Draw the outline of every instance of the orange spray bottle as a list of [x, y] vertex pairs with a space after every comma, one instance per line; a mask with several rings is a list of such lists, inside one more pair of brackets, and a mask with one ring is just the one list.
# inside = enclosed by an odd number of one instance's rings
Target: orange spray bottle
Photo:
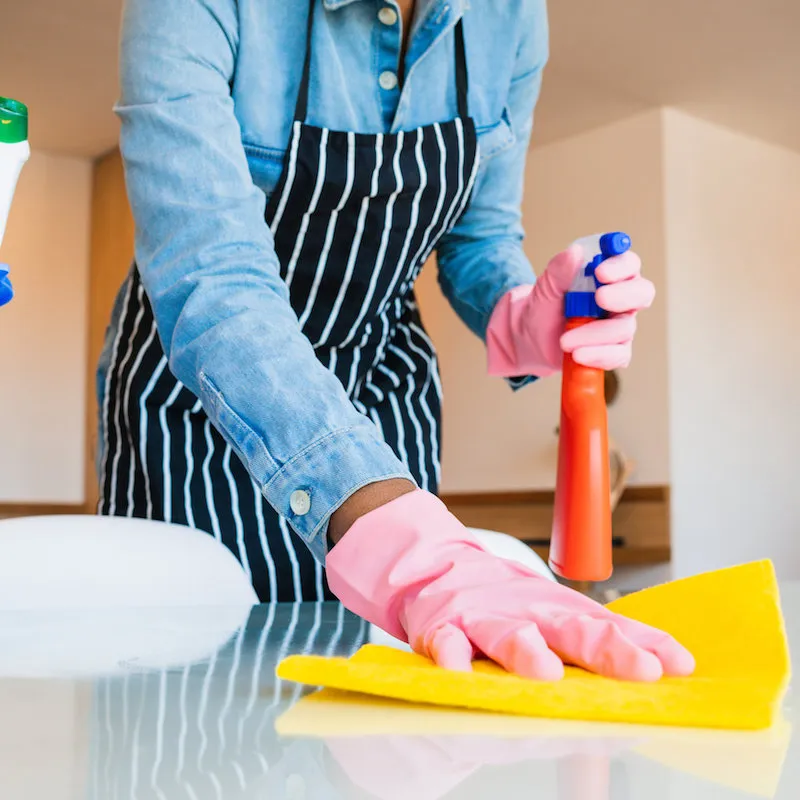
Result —
[[[549, 557], [550, 568], [558, 575], [568, 580], [597, 582], [608, 579], [613, 571], [607, 414], [604, 390], [604, 370], [576, 364], [570, 353], [564, 353], [563, 365], [558, 462], [553, 525]], [[607, 316], [595, 301], [595, 292], [599, 284], [594, 269], [607, 258], [627, 251], [631, 245], [630, 237], [623, 233], [608, 233], [599, 238], [599, 252], [579, 272], [565, 300], [566, 327], [570, 329]]]

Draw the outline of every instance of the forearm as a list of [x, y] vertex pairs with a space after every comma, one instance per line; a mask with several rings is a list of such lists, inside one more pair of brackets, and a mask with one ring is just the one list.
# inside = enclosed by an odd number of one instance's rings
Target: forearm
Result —
[[533, 110], [539, 95], [543, 67], [547, 57], [546, 20], [542, 6], [541, 16], [531, 21], [531, 29], [521, 45], [516, 74], [509, 87], [507, 104], [496, 126], [480, 134], [481, 161], [469, 207], [457, 224], [443, 239], [438, 250], [439, 282], [452, 307], [475, 334], [484, 339], [490, 317], [498, 301], [512, 288], [535, 282], [535, 275], [523, 249], [522, 203], [526, 171], [526, 162], [533, 122]]

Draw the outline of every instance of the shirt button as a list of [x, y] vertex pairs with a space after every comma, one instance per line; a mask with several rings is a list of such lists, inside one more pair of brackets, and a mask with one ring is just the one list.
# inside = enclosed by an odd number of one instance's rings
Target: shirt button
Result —
[[396, 24], [398, 19], [397, 11], [389, 7], [382, 7], [378, 13], [378, 18], [381, 23], [387, 26], [392, 26]]
[[293, 513], [298, 516], [304, 516], [310, 511], [311, 503], [311, 499], [309, 493], [303, 490], [295, 490], [290, 497], [290, 507]]
[[388, 91], [396, 88], [398, 84], [398, 79], [396, 73], [389, 71], [383, 71], [379, 77], [379, 84], [381, 88]]

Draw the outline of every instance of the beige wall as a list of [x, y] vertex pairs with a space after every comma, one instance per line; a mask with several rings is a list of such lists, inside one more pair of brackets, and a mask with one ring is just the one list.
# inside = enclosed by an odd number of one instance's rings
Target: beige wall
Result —
[[800, 155], [669, 110], [664, 114], [669, 328], [669, 393], [674, 570], [680, 575], [765, 556], [773, 558], [781, 575], [800, 578], [800, 403], [800, 344], [795, 327], [800, 309], [800, 267], [798, 263], [798, 220], [800, 216]]
[[91, 163], [87, 160], [52, 156], [38, 151], [32, 157], [21, 176], [1, 255], [12, 267], [17, 298], [0, 312], [0, 502], [82, 502], [84, 495], [84, 427], [87, 291]]
[[[633, 365], [622, 376], [622, 392], [610, 415], [611, 433], [639, 465], [632, 484], [666, 484], [669, 471], [667, 420], [665, 281], [661, 115], [656, 111], [544, 147], [534, 147], [530, 155], [524, 213], [527, 236], [525, 247], [537, 272], [542, 270], [551, 256], [581, 235], [618, 228], [630, 232], [648, 274], [662, 290], [655, 307], [641, 316]], [[457, 319], [439, 293], [433, 268], [426, 270], [419, 285], [420, 304], [426, 324], [439, 349], [445, 393], [443, 491], [454, 492], [553, 488], [557, 440], [553, 432], [558, 422], [560, 384], [557, 377], [513, 394], [502, 381], [486, 377], [484, 347]]]

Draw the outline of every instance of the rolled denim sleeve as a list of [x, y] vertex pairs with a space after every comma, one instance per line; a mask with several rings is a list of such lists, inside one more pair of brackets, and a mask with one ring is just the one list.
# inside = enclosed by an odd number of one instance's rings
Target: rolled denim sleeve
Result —
[[454, 228], [443, 239], [438, 250], [438, 278], [443, 292], [458, 315], [475, 334], [484, 339], [490, 316], [496, 304], [505, 293], [516, 286], [533, 283], [536, 277], [522, 247], [524, 234], [521, 213], [526, 157], [532, 129], [534, 109], [539, 96], [543, 70], [548, 57], [548, 24], [544, 0], [526, 4], [528, 18], [519, 21], [519, 30], [525, 31], [519, 49], [504, 114], [514, 135], [510, 146], [482, 161], [477, 174], [470, 206]]
[[[325, 559], [327, 520], [355, 490], [376, 480], [411, 476], [368, 419], [355, 410], [338, 379], [320, 364], [290, 305], [287, 287], [281, 278], [272, 236], [264, 219], [265, 197], [251, 179], [231, 96], [238, 41], [238, 2], [231, 0], [128, 0], [123, 22], [121, 53], [121, 97], [117, 110], [122, 123], [121, 144], [129, 196], [136, 225], [136, 261], [155, 316], [158, 331], [173, 374], [200, 399], [209, 418], [236, 451], [271, 505], [288, 520], [319, 560]], [[311, 495], [311, 511], [299, 517], [290, 508], [290, 495], [300, 489]]]

